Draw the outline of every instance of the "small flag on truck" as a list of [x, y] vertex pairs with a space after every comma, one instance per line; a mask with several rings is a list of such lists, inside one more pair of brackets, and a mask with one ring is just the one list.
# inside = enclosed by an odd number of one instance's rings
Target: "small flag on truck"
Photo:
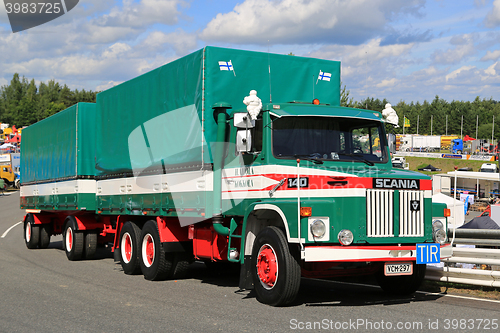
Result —
[[319, 80], [330, 81], [331, 77], [332, 74], [330, 73], [322, 72], [320, 69], [318, 78]]
[[234, 70], [231, 61], [227, 62], [228, 61], [219, 61], [219, 64], [220, 70], [232, 71]]

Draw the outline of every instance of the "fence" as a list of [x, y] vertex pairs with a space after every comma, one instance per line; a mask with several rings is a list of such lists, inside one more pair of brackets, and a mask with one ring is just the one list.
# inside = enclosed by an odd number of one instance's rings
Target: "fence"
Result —
[[[443, 259], [444, 267], [427, 266], [426, 279], [438, 281], [476, 285], [495, 287], [500, 287], [500, 249], [490, 248], [481, 248], [453, 247], [453, 257], [447, 259]], [[500, 230], [456, 229], [454, 244], [461, 245], [471, 245], [491, 247], [500, 247]], [[458, 263], [478, 265], [485, 265], [491, 269], [450, 267], [449, 265]], [[448, 236], [451, 240], [453, 236], [453, 231], [448, 231]]]

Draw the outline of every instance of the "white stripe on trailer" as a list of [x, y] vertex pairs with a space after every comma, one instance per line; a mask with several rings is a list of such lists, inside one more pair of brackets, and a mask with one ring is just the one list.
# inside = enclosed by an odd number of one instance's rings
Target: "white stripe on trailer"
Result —
[[92, 194], [96, 192], [96, 181], [92, 179], [80, 179], [76, 180], [72, 180], [39, 184], [27, 185], [21, 186], [20, 193], [20, 197], [33, 196], [39, 196], [58, 195], [80, 193], [90, 193]]
[[97, 181], [97, 195], [100, 196], [145, 194], [166, 193], [172, 192], [173, 193], [209, 191], [213, 191], [213, 172], [201, 171], [194, 171], [136, 177], [132, 177], [104, 180]]

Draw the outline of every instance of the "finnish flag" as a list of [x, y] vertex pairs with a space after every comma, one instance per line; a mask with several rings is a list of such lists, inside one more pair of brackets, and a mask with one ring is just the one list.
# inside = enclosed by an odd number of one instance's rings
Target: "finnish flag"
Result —
[[230, 61], [219, 61], [219, 64], [220, 70], [233, 71], [234, 71], [233, 66], [230, 59]]
[[318, 78], [319, 80], [330, 81], [331, 77], [331, 73], [322, 72], [320, 69]]

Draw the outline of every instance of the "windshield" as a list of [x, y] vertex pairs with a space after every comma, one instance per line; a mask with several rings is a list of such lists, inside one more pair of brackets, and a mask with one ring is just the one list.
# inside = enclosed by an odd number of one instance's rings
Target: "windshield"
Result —
[[280, 158], [305, 157], [317, 160], [329, 160], [352, 161], [370, 164], [377, 163], [384, 163], [388, 162], [387, 151], [387, 145], [381, 122], [357, 118], [325, 117], [289, 117], [276, 118], [272, 123], [273, 135], [273, 156]]

